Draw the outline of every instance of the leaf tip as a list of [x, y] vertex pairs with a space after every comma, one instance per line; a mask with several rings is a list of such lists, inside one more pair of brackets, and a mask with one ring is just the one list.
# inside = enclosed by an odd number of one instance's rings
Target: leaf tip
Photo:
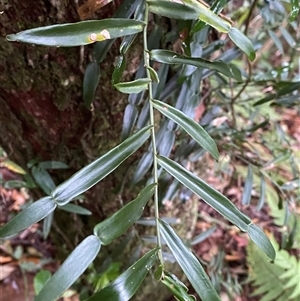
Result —
[[6, 36], [6, 40], [9, 41], [17, 41], [16, 36], [16, 34], [10, 34]]

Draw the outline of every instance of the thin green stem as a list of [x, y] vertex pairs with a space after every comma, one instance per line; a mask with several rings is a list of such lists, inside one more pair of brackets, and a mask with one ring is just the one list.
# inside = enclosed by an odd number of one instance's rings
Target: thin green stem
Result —
[[[157, 240], [157, 244], [159, 248], [158, 255], [161, 263], [163, 263], [162, 251], [162, 247], [160, 234], [159, 213], [158, 190], [158, 172], [157, 153], [156, 144], [155, 131], [155, 127], [154, 110], [153, 105], [151, 101], [153, 99], [152, 86], [152, 81], [148, 85], [149, 108], [150, 120], [150, 124], [153, 126], [151, 132], [152, 147], [153, 161], [153, 174], [154, 182], [157, 184], [155, 188], [154, 195], [155, 219], [156, 224]], [[147, 32], [148, 20], [149, 12], [148, 5], [146, 2], [145, 13], [145, 17], [144, 21], [146, 25], [145, 26], [143, 32], [144, 61], [145, 67], [150, 67], [150, 61], [148, 48], [147, 37]], [[151, 76], [148, 68], [146, 68], [147, 77], [151, 80]]]

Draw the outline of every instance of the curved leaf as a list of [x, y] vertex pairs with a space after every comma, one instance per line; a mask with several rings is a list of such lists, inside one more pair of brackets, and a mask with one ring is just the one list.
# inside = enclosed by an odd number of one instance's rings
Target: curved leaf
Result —
[[47, 197], [42, 198], [27, 207], [6, 224], [0, 228], [0, 238], [4, 238], [10, 236], [19, 232], [25, 229], [41, 220], [47, 216], [54, 211], [57, 206], [51, 197], [47, 196]]
[[83, 207], [79, 206], [80, 205], [71, 204], [67, 204], [63, 206], [59, 206], [58, 208], [63, 210], [69, 212], [82, 215], [91, 215], [92, 213], [92, 212]]
[[67, 204], [70, 201], [77, 196], [81, 194], [100, 181], [119, 166], [124, 161], [140, 147], [143, 145], [150, 135], [150, 130], [151, 126], [147, 126], [139, 131], [96, 160], [83, 168], [57, 187], [52, 193], [53, 197], [60, 206]]
[[143, 91], [148, 89], [148, 85], [151, 81], [150, 79], [146, 78], [141, 78], [143, 79], [138, 79], [133, 81], [127, 82], [121, 82], [114, 85], [115, 88], [120, 92], [128, 94], [139, 93]]
[[89, 110], [91, 107], [91, 105], [94, 100], [94, 96], [99, 82], [100, 72], [100, 68], [99, 64], [95, 61], [90, 63], [89, 64], [85, 71], [83, 82], [83, 96], [84, 104]]
[[115, 18], [109, 19], [84, 21], [76, 23], [70, 23], [46, 26], [27, 30], [15, 34], [11, 34], [6, 37], [8, 41], [14, 41], [49, 46], [55, 46], [64, 47], [77, 46], [89, 44], [99, 41], [103, 41], [108, 39], [112, 39], [127, 35], [133, 34], [143, 31], [144, 23], [140, 21], [134, 20]]
[[179, 110], [165, 103], [161, 102], [157, 100], [152, 100], [153, 106], [157, 109], [164, 115], [182, 127], [200, 146], [206, 150], [218, 161], [219, 153], [217, 147], [214, 141], [204, 129], [197, 123], [191, 118], [187, 116]]
[[161, 227], [161, 233], [163, 238], [166, 242], [183, 271], [195, 290], [203, 301], [221, 301], [211, 282], [200, 263], [192, 252], [186, 246], [171, 227], [168, 224], [161, 220], [159, 220]]
[[230, 38], [236, 45], [239, 48], [248, 56], [251, 61], [253, 61], [254, 60], [256, 56], [255, 51], [251, 42], [248, 37], [244, 35], [241, 31], [236, 28], [231, 28], [228, 33], [228, 34]]
[[114, 239], [126, 232], [128, 228], [134, 224], [141, 216], [143, 212], [144, 207], [154, 193], [154, 189], [157, 184], [154, 183], [149, 185], [142, 190], [139, 194], [136, 199], [132, 201], [119, 210], [110, 217], [105, 220], [94, 227], [94, 235], [98, 237], [100, 241], [103, 245], [107, 245], [111, 243]]
[[130, 267], [108, 286], [84, 301], [96, 301], [103, 300], [124, 301], [128, 301], [134, 295], [144, 279], [148, 272], [151, 268], [157, 259], [156, 256], [158, 249], [153, 249], [147, 253]]
[[232, 64], [228, 64], [221, 61], [212, 61], [198, 57], [197, 58], [193, 57], [188, 57], [172, 51], [166, 50], [155, 49], [150, 51], [150, 58], [155, 61], [167, 64], [185, 64], [192, 65], [197, 67], [211, 69], [220, 72], [228, 77], [233, 78], [239, 81], [242, 81], [241, 75], [238, 69]]
[[48, 172], [47, 170], [34, 166], [32, 169], [32, 175], [34, 179], [38, 185], [44, 192], [45, 194], [50, 195], [53, 190], [54, 190], [56, 186], [52, 178]]
[[213, 188], [177, 163], [165, 157], [158, 156], [158, 164], [161, 166], [179, 181], [188, 188], [200, 197], [207, 203], [232, 223], [239, 227], [242, 231], [247, 232], [252, 240], [272, 259], [274, 259], [275, 252], [267, 237], [261, 229], [251, 223], [251, 219], [240, 211], [230, 200]]
[[92, 235], [91, 235], [86, 238], [79, 244], [51, 278], [47, 282], [38, 295], [34, 300], [37, 301], [51, 301], [55, 300], [67, 289], [75, 282], [86, 269], [95, 258], [100, 250], [101, 244], [98, 238]]

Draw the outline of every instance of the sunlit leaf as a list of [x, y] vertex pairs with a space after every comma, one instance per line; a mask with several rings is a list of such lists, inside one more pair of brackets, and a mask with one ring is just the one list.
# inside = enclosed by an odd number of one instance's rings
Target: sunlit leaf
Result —
[[300, 9], [299, 0], [290, 0], [291, 6], [292, 7], [290, 15], [290, 21], [295, 21], [297, 18], [300, 12]]
[[135, 200], [132, 201], [120, 209], [110, 217], [98, 224], [94, 228], [94, 235], [98, 237], [103, 245], [107, 245], [111, 243], [114, 239], [126, 232], [128, 228], [134, 224], [141, 216], [143, 212], [145, 206], [153, 194], [156, 184], [150, 184], [141, 191]]
[[157, 100], [152, 100], [153, 106], [157, 109], [163, 114], [175, 122], [183, 128], [200, 146], [206, 150], [217, 160], [218, 160], [219, 155], [217, 147], [214, 141], [204, 129], [197, 123], [192, 119], [180, 111], [173, 107], [165, 103], [161, 102]]
[[85, 106], [89, 109], [91, 108], [91, 105], [94, 100], [95, 91], [96, 91], [99, 82], [100, 72], [100, 68], [99, 64], [95, 61], [91, 63], [90, 62], [85, 71], [83, 82], [83, 98]]
[[242, 204], [245, 205], [249, 205], [251, 200], [251, 196], [253, 184], [253, 173], [251, 165], [249, 165], [246, 179], [244, 189], [242, 196]]
[[119, 166], [124, 161], [140, 147], [143, 145], [150, 135], [150, 131], [151, 125], [142, 129], [121, 143], [104, 155], [80, 170], [60, 185], [53, 191], [52, 195], [56, 202], [61, 206], [66, 204], [77, 196], [81, 194], [100, 181]]
[[90, 264], [95, 258], [100, 250], [101, 244], [98, 238], [92, 235], [90, 235], [81, 242], [74, 250], [59, 268], [51, 278], [47, 282], [38, 295], [34, 300], [37, 301], [51, 301], [55, 300], [77, 280], [87, 268]]
[[41, 45], [50, 46], [57, 46], [62, 47], [77, 46], [89, 44], [99, 41], [104, 41], [108, 39], [112, 39], [123, 36], [137, 33], [143, 30], [144, 23], [140, 21], [135, 20], [112, 18], [113, 19], [94, 20], [84, 21], [76, 23], [67, 23], [36, 28], [23, 31], [16, 34], [11, 34], [7, 36], [7, 41], [15, 41]]
[[153, 249], [147, 253], [141, 258], [137, 261], [131, 266], [122, 274], [108, 286], [93, 295], [84, 301], [97, 301], [101, 300], [126, 301], [130, 300], [140, 286], [144, 279], [147, 274], [157, 259], [156, 254], [159, 249]]
[[12, 161], [8, 159], [6, 159], [1, 162], [0, 163], [0, 167], [4, 167], [16, 173], [21, 174], [26, 174], [26, 171], [21, 167]]
[[57, 206], [51, 197], [47, 196], [47, 197], [42, 198], [32, 204], [28, 206], [21, 212], [12, 219], [6, 224], [0, 228], [0, 238], [4, 238], [10, 236], [19, 232], [25, 229], [41, 220], [51, 213], [51, 212], [55, 210], [56, 206]]
[[251, 61], [253, 61], [255, 58], [256, 54], [252, 44], [248, 37], [244, 35], [241, 31], [236, 28], [231, 28], [228, 34], [230, 38], [236, 45], [239, 48], [246, 54]]
[[133, 81], [127, 82], [121, 82], [114, 85], [115, 88], [119, 91], [123, 93], [130, 94], [135, 93], [139, 93], [143, 91], [148, 89], [148, 85], [151, 81], [150, 79], [146, 78], [142, 79], [138, 79]]
[[192, 252], [186, 246], [171, 227], [166, 223], [160, 219], [161, 232], [162, 236], [176, 259], [178, 263], [195, 290], [202, 300], [217, 301], [221, 300], [218, 295], [213, 286], [209, 278], [200, 263]]
[[185, 64], [192, 65], [197, 67], [211, 69], [219, 72], [231, 78], [233, 78], [239, 81], [242, 81], [241, 75], [237, 68], [232, 67], [235, 65], [225, 63], [221, 61], [212, 61], [198, 57], [188, 57], [172, 51], [166, 50], [155, 49], [150, 51], [150, 56], [152, 60], [163, 63], [168, 64]]

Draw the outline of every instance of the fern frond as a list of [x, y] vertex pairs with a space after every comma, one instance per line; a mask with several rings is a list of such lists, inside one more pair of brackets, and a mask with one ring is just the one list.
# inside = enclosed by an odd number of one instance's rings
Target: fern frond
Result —
[[279, 250], [279, 246], [274, 237], [272, 235], [270, 239], [276, 251], [276, 258], [274, 263], [271, 263], [266, 255], [261, 251], [260, 251], [251, 241], [247, 247], [247, 259], [249, 270], [249, 280], [255, 288], [253, 296], [260, 295], [264, 295], [259, 301], [296, 301], [300, 299], [300, 262], [295, 256], [291, 256], [286, 250]]

